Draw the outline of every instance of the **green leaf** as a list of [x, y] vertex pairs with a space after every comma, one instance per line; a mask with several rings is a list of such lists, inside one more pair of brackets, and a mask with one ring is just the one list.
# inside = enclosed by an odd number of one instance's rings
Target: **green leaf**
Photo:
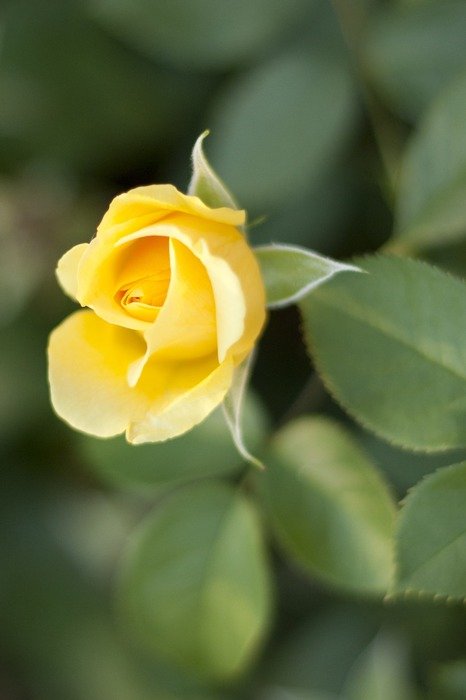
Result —
[[232, 385], [223, 402], [224, 416], [235, 446], [241, 457], [255, 466], [260, 469], [264, 469], [263, 463], [251, 454], [245, 444], [243, 433], [243, 410], [247, 387], [252, 365], [254, 361], [254, 351], [235, 369]]
[[466, 661], [462, 660], [458, 660], [449, 663], [443, 664], [436, 669], [434, 677], [434, 691], [431, 697], [436, 700], [463, 700], [466, 696]]
[[268, 626], [270, 611], [270, 595], [268, 573], [257, 514], [252, 506], [243, 495], [220, 483], [210, 483], [188, 487], [174, 493], [161, 503], [142, 525], [124, 557], [119, 594], [119, 601], [127, 622], [150, 649], [196, 675], [215, 680], [224, 679], [242, 671], [251, 660]]
[[342, 405], [361, 423], [386, 439], [404, 447], [428, 451], [466, 446], [464, 426], [465, 409], [462, 405], [466, 391], [466, 350], [462, 321], [466, 316], [466, 284], [422, 262], [406, 259], [377, 256], [356, 263], [370, 274], [337, 276], [301, 303], [306, 341], [317, 367], [327, 386]]
[[236, 0], [232, 3], [213, 0], [146, 0], [93, 0], [94, 12], [106, 26], [140, 50], [153, 57], [161, 58], [190, 71], [197, 69], [220, 71], [245, 62], [264, 52], [306, 19], [309, 11], [310, 0], [289, 0], [285, 3], [281, 0]]
[[442, 2], [411, 2], [403, 7], [398, 3], [391, 3], [376, 14], [369, 26], [362, 54], [366, 71], [381, 95], [406, 119], [415, 120], [423, 110], [466, 63], [466, 6], [463, 0], [442, 0]]
[[254, 251], [258, 260], [266, 289], [268, 308], [278, 308], [298, 302], [318, 286], [330, 279], [339, 272], [347, 271], [360, 272], [359, 268], [332, 260], [301, 247], [279, 244], [274, 244], [267, 246], [256, 247]]
[[466, 235], [466, 131], [464, 126], [466, 121], [466, 72], [433, 104], [412, 140], [403, 162], [397, 206], [394, 244], [409, 247], [437, 246], [454, 241]]
[[[129, 650], [127, 639], [117, 627], [108, 597], [108, 571], [104, 584], [75, 564], [82, 553], [77, 541], [75, 547], [67, 547], [69, 533], [64, 512], [69, 503], [74, 503], [75, 513], [70, 513], [71, 519], [81, 510], [82, 524], [90, 530], [92, 521], [103, 516], [98, 510], [83, 516], [98, 494], [91, 489], [71, 488], [58, 480], [46, 483], [35, 473], [25, 473], [17, 463], [11, 462], [2, 455], [2, 487], [0, 495], [0, 508], [5, 524], [0, 533], [1, 604], [0, 645], [15, 662], [16, 676], [28, 697], [40, 700], [224, 700], [223, 696], [215, 694], [156, 659], [143, 659]], [[14, 700], [18, 685], [5, 687], [6, 677], [2, 671], [1, 700]], [[115, 550], [111, 545], [104, 555], [113, 572]], [[91, 535], [84, 546], [90, 549], [96, 544]], [[98, 525], [97, 539], [103, 547], [102, 532]], [[99, 567], [102, 562], [95, 550], [95, 562]], [[109, 539], [115, 539], [116, 533], [108, 531]], [[119, 504], [126, 510], [127, 504], [120, 500]], [[112, 501], [101, 493], [98, 498]]]
[[441, 469], [427, 477], [410, 491], [400, 514], [397, 535], [397, 574], [394, 592], [412, 592], [425, 593], [448, 598], [466, 598], [466, 461], [462, 463]]
[[345, 700], [397, 700], [415, 700], [417, 696], [409, 676], [408, 667], [407, 651], [402, 640], [381, 632], [365, 652], [359, 658], [351, 671], [346, 685]]
[[266, 658], [261, 676], [267, 687], [276, 687], [294, 689], [306, 697], [306, 693], [320, 693], [325, 697], [337, 697], [342, 700], [342, 691], [348, 674], [358, 657], [374, 637], [379, 626], [377, 607], [357, 600], [343, 603], [333, 600], [330, 605], [319, 604], [303, 620], [303, 610], [307, 608], [310, 596], [308, 587], [304, 588], [301, 601], [295, 601], [296, 588], [286, 589], [291, 599], [288, 604], [297, 612], [299, 617], [298, 624], [291, 629], [289, 634], [278, 639], [276, 644]]
[[339, 157], [355, 123], [355, 99], [352, 82], [346, 64], [323, 52], [293, 49], [276, 56], [240, 77], [219, 100], [212, 119], [212, 152], [217, 162], [222, 164], [222, 174], [244, 206], [258, 210], [261, 215], [308, 191], [311, 180], [320, 179]]
[[384, 482], [368, 458], [346, 431], [330, 419], [305, 417], [287, 426], [273, 439], [267, 461], [269, 468], [262, 477], [264, 495], [273, 526], [286, 551], [307, 570], [340, 587], [358, 591], [385, 592], [392, 579], [392, 537], [394, 522], [395, 506]]
[[466, 449], [462, 449], [428, 453], [403, 449], [383, 440], [361, 428], [357, 432], [357, 436], [360, 443], [383, 472], [391, 485], [395, 488], [400, 497], [405, 495], [407, 491], [425, 476], [441, 467], [447, 466], [453, 463], [460, 462], [466, 459]]
[[[15, 153], [28, 161], [54, 163], [73, 173], [73, 165], [85, 170], [86, 175], [100, 168], [105, 172], [140, 166], [141, 162], [152, 162], [158, 148], [166, 148], [188, 121], [198, 115], [207, 77], [193, 74], [183, 74], [160, 65], [149, 66], [145, 60], [116, 41], [89, 18], [88, 3], [50, 1], [42, 4], [28, 0], [17, 0], [4, 6], [0, 79], [3, 100], [0, 109], [0, 137], [17, 144]], [[59, 36], [61, 41], [50, 41], [50, 34]], [[76, 60], [76, 56], [86, 56], [86, 60]]]
[[308, 690], [304, 691], [293, 688], [277, 687], [266, 688], [264, 692], [260, 695], [263, 700], [339, 700], [338, 696], [324, 692], [312, 690]]
[[[199, 425], [178, 438], [161, 443], [140, 445], [129, 445], [123, 437], [103, 440], [83, 436], [79, 442], [81, 454], [85, 463], [101, 477], [110, 483], [124, 489], [135, 490], [157, 489], [164, 485], [204, 478], [210, 476], [226, 476], [234, 473], [242, 467], [242, 461], [233, 443], [220, 408]], [[260, 450], [267, 431], [267, 420], [262, 406], [252, 395], [248, 395], [243, 408], [244, 412], [245, 440], [252, 450]]]
[[339, 248], [349, 219], [353, 217], [356, 208], [360, 190], [358, 178], [343, 167], [333, 167], [316, 181], [312, 183], [298, 196], [280, 204], [279, 208], [267, 212], [264, 221], [258, 226], [250, 228], [250, 239], [256, 245], [266, 245], [278, 241], [292, 245], [301, 245], [331, 256]]
[[203, 150], [203, 141], [210, 132], [207, 130], [200, 135], [196, 142], [193, 149], [192, 156], [193, 174], [188, 189], [188, 194], [197, 196], [207, 205], [212, 208], [223, 207], [229, 207], [237, 210], [238, 207], [231, 194], [219, 177], [214, 171], [207, 160]]

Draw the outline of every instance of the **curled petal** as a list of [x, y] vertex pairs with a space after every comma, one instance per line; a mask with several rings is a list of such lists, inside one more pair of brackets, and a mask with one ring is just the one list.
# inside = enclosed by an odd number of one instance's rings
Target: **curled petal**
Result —
[[78, 311], [67, 318], [51, 334], [48, 348], [49, 362], [49, 379], [52, 403], [57, 413], [74, 428], [101, 437], [109, 437], [121, 433], [136, 415], [143, 415], [149, 403], [140, 393], [129, 388], [126, 379], [127, 368], [143, 351], [143, 341], [135, 332], [104, 322], [91, 311]]
[[52, 403], [57, 413], [74, 428], [101, 437], [111, 437], [127, 430], [128, 438], [134, 442], [156, 441], [173, 437], [187, 430], [205, 418], [222, 400], [231, 383], [233, 368], [231, 360], [219, 366], [214, 355], [191, 362], [148, 362], [137, 385], [131, 388], [127, 381], [128, 366], [140, 357], [144, 349], [144, 343], [139, 333], [107, 323], [91, 311], [79, 311], [69, 317], [52, 332], [49, 344], [49, 379]]
[[168, 219], [154, 226], [147, 227], [121, 240], [120, 245], [141, 237], [154, 236], [163, 236], [182, 242], [198, 258], [205, 268], [210, 279], [215, 300], [217, 331], [218, 355], [219, 362], [223, 362], [228, 353], [239, 356], [250, 350], [265, 321], [265, 292], [257, 261], [242, 234], [231, 226], [217, 224], [213, 230], [211, 222], [199, 220], [192, 217], [179, 215], [173, 222]]
[[191, 390], [182, 394], [163, 408], [159, 407], [157, 411], [149, 411], [142, 420], [132, 423], [127, 430], [127, 438], [130, 443], [139, 444], [146, 442], [160, 441], [180, 435], [189, 430], [207, 417], [223, 400], [232, 382], [233, 370], [233, 365], [230, 359], [219, 365], [200, 382], [194, 385]]
[[151, 314], [132, 314], [122, 302], [126, 292], [130, 292], [132, 287], [139, 280], [153, 279], [162, 292], [161, 283], [168, 285], [170, 275], [168, 242], [167, 238], [140, 237], [124, 245], [115, 247], [101, 244], [96, 238], [91, 242], [81, 259], [79, 268], [77, 298], [81, 305], [90, 307], [105, 321], [128, 328], [141, 331], [145, 331], [157, 315], [157, 309]]
[[212, 208], [205, 205], [199, 197], [182, 194], [172, 185], [153, 185], [135, 188], [114, 198], [102, 220], [98, 228], [97, 237], [110, 238], [114, 241], [139, 229], [158, 222], [173, 213], [184, 213], [222, 224], [226, 224], [237, 227], [243, 225], [245, 221], [245, 211], [226, 207]]
[[190, 250], [177, 240], [170, 238], [171, 281], [166, 300], [156, 320], [144, 333], [147, 346], [144, 356], [131, 366], [128, 375], [129, 383], [133, 386], [137, 383], [147, 361], [152, 356], [159, 361], [195, 360], [199, 358], [211, 356], [216, 353], [217, 342], [215, 305], [212, 286], [205, 268], [200, 261]]
[[89, 245], [88, 243], [82, 243], [73, 247], [64, 254], [60, 259], [58, 263], [56, 272], [58, 280], [65, 293], [73, 299], [77, 299], [78, 289], [78, 266], [83, 256]]

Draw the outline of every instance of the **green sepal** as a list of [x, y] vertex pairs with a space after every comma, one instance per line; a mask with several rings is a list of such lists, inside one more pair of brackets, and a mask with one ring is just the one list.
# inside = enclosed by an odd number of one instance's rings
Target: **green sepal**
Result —
[[280, 308], [298, 302], [319, 286], [341, 272], [361, 272], [360, 268], [353, 265], [338, 262], [330, 258], [323, 256], [299, 246], [280, 244], [272, 244], [255, 248], [255, 253], [260, 266], [262, 275], [266, 290], [267, 304], [269, 308]]
[[239, 208], [232, 195], [221, 179], [212, 168], [205, 155], [203, 148], [203, 142], [210, 132], [206, 130], [199, 136], [194, 145], [192, 153], [192, 166], [193, 170], [187, 194], [199, 197], [206, 205], [212, 208], [227, 207], [234, 209]]

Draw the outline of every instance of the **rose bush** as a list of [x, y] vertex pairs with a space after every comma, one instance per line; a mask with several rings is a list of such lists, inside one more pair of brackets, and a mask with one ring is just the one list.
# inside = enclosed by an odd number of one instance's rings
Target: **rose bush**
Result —
[[250, 354], [265, 321], [265, 292], [257, 262], [240, 228], [245, 221], [245, 212], [228, 207], [210, 208], [197, 197], [182, 194], [171, 184], [136, 188], [115, 198], [104, 216], [93, 241], [72, 247], [59, 261], [57, 271], [59, 282], [67, 293], [88, 309], [74, 313], [52, 332], [49, 344], [49, 380], [53, 405], [57, 413], [73, 427], [96, 436], [109, 437], [126, 431], [127, 439], [133, 443], [164, 440], [183, 433], [205, 418], [224, 398], [232, 383], [234, 369]]

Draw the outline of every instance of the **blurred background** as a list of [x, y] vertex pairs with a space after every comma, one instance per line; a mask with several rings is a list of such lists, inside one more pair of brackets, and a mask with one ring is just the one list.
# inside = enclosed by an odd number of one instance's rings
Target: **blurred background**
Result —
[[[185, 190], [190, 176], [190, 152], [195, 139], [206, 127], [212, 131], [204, 146], [211, 162], [249, 214], [251, 244], [278, 241], [300, 244], [340, 259], [379, 249], [391, 234], [398, 169], [406, 141], [440, 91], [466, 68], [466, 2], [458, 0], [209, 0], [3, 0], [0, 11], [0, 450], [2, 467], [0, 553], [0, 700], [155, 700], [237, 698], [264, 700], [330, 699], [341, 693], [358, 657], [383, 626], [381, 673], [392, 679], [391, 648], [404, 658], [403, 665], [421, 697], [466, 698], [465, 667], [456, 663], [466, 653], [465, 607], [415, 601], [385, 605], [331, 590], [301, 573], [270, 542], [278, 607], [265, 648], [242, 678], [220, 688], [211, 688], [139, 648], [115, 617], [112, 591], [118, 560], [129, 534], [164, 490], [187, 480], [217, 475], [234, 481], [244, 468], [230, 443], [219, 415], [175, 443], [131, 449], [120, 439], [103, 442], [74, 433], [53, 415], [48, 401], [45, 354], [48, 332], [75, 307], [59, 290], [54, 275], [56, 261], [72, 244], [90, 239], [112, 196], [141, 184], [171, 182]], [[301, 340], [297, 310], [274, 311], [261, 344], [246, 421], [250, 445], [260, 447], [269, 430], [303, 408], [301, 391], [312, 371]], [[361, 438], [400, 495], [434, 466], [451, 462], [451, 457], [423, 458], [400, 452], [361, 432]], [[314, 376], [304, 407], [346, 419]], [[435, 253], [437, 263], [462, 274], [466, 263], [465, 245]], [[403, 698], [398, 690], [382, 698]]]

